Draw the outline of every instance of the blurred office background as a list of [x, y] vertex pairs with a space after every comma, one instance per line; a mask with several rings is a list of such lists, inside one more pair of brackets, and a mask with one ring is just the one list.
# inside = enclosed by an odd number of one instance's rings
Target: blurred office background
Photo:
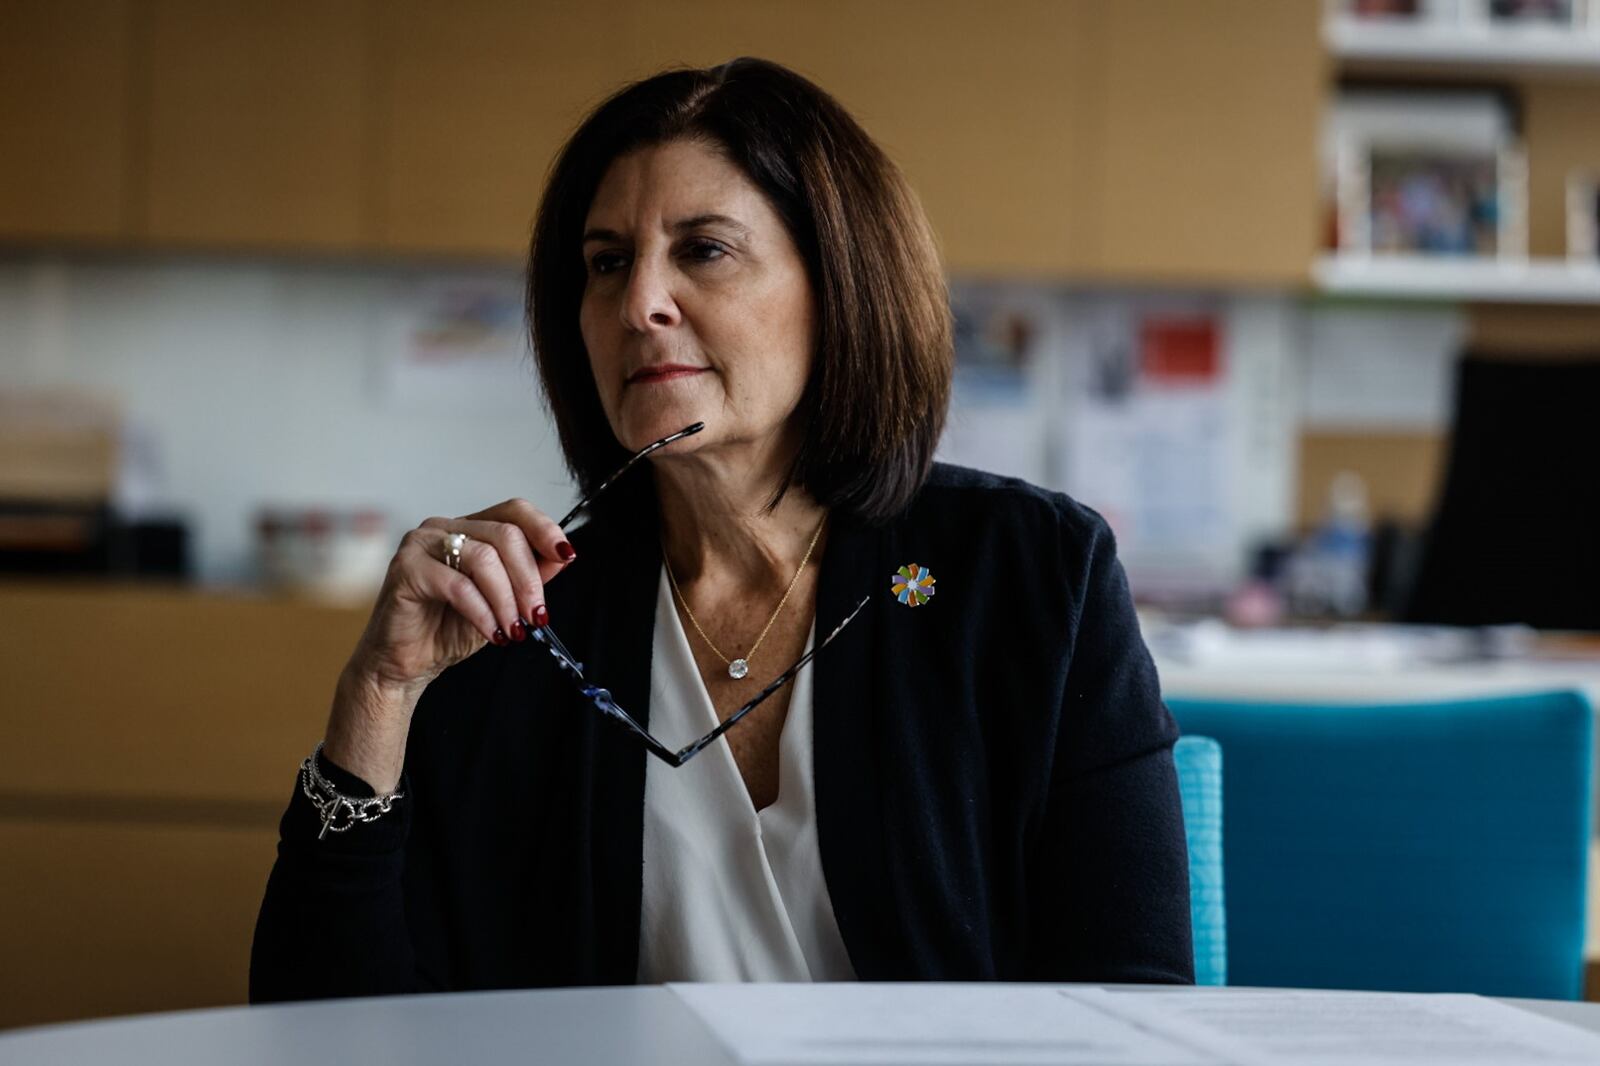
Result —
[[1111, 519], [1169, 695], [1378, 700], [1563, 686], [1600, 694], [1597, 412], [1600, 408], [1600, 3], [1001, 0], [987, 3], [722, 0], [617, 3], [115, 0], [0, 1], [0, 835], [0, 1026], [243, 1001], [250, 932], [297, 764], [321, 735], [332, 685], [400, 533], [429, 515], [463, 513], [517, 495], [559, 512], [574, 496], [531, 372], [521, 318], [520, 260], [547, 162], [583, 112], [623, 81], [680, 61], [704, 66], [746, 53], [790, 64], [835, 94], [902, 165], [942, 238], [959, 333], [957, 394], [941, 456], [1069, 491]]

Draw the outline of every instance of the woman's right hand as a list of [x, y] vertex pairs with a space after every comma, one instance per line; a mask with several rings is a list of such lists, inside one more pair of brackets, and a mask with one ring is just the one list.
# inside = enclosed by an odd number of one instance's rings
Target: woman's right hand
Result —
[[[390, 791], [398, 780], [410, 715], [423, 689], [445, 669], [479, 650], [487, 641], [501, 644], [527, 639], [526, 624], [547, 625], [544, 586], [576, 558], [558, 523], [524, 499], [512, 499], [476, 513], [452, 519], [430, 518], [406, 533], [391, 561], [370, 618], [339, 682], [324, 749], [330, 759], [365, 778], [381, 791]], [[453, 533], [466, 533], [458, 572], [445, 562], [446, 540]]]
[[[526, 638], [525, 624], [547, 624], [544, 585], [576, 557], [564, 533], [554, 520], [524, 499], [512, 499], [479, 512], [453, 519], [431, 517], [406, 534], [391, 561], [371, 617], [351, 661], [377, 684], [419, 690], [446, 668], [476, 652], [486, 642], [505, 643]], [[466, 533], [458, 572], [445, 563], [446, 540], [453, 533]]]

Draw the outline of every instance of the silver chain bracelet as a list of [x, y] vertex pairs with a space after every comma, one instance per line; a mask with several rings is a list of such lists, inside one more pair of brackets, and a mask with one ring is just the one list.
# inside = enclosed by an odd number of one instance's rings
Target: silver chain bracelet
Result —
[[[404, 794], [398, 791], [368, 798], [347, 796], [339, 792], [319, 771], [315, 763], [324, 745], [320, 740], [315, 749], [301, 764], [301, 783], [303, 792], [311, 801], [322, 818], [323, 827], [317, 838], [321, 840], [330, 829], [336, 832], [342, 832], [359, 822], [371, 822], [390, 811], [393, 800], [403, 798]], [[348, 811], [348, 818], [341, 824], [333, 824], [341, 809]]]

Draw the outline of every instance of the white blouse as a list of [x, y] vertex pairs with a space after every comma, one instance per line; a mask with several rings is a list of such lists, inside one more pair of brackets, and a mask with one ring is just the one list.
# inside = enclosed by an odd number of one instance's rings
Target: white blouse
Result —
[[[756, 812], [725, 736], [677, 769], [647, 756], [643, 845], [643, 886], [638, 981], [647, 984], [674, 981], [831, 981], [856, 979], [834, 917], [822, 870], [815, 821], [812, 764], [812, 667], [808, 665], [790, 683], [792, 692], [780, 743], [780, 789], [775, 803]], [[659, 581], [653, 647], [649, 727], [668, 746], [679, 747], [715, 728], [719, 720], [689, 646], [664, 568]], [[773, 673], [790, 664], [766, 663]]]

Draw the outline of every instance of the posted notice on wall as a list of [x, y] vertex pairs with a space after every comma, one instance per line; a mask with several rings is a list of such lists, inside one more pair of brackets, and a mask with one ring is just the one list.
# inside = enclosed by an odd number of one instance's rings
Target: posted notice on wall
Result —
[[378, 394], [386, 406], [400, 410], [443, 413], [526, 412], [535, 403], [539, 388], [529, 345], [520, 279], [510, 275], [462, 273], [421, 275], [396, 280], [383, 298], [378, 332]]

